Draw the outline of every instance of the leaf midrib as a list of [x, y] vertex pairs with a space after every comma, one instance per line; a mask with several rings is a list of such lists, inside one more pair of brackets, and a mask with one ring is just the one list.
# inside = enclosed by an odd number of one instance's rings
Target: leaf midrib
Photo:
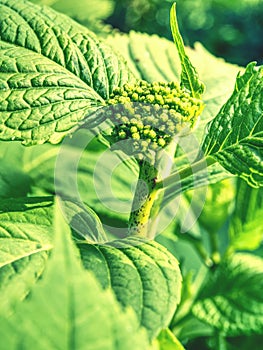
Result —
[[[17, 261], [22, 259], [23, 258], [28, 257], [32, 255], [46, 251], [46, 252], [53, 249], [53, 245], [49, 244], [45, 244], [47, 245], [44, 245], [40, 248], [32, 250], [29, 252], [22, 254], [20, 254], [13, 257], [15, 258], [6, 261], [5, 263], [0, 264], [0, 268], [4, 267], [5, 266], [9, 265]], [[32, 241], [28, 241], [31, 243], [32, 243]]]

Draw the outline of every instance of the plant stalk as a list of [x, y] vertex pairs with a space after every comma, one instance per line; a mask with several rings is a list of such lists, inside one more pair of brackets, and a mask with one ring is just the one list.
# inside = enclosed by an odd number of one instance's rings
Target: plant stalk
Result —
[[155, 234], [151, 230], [151, 226], [152, 222], [151, 217], [151, 213], [154, 203], [158, 197], [159, 191], [156, 187], [156, 183], [158, 175], [158, 170], [152, 165], [143, 159], [139, 164], [140, 168], [138, 180], [135, 192], [130, 216], [128, 225], [129, 229], [129, 235], [134, 236], [145, 237], [150, 237]]

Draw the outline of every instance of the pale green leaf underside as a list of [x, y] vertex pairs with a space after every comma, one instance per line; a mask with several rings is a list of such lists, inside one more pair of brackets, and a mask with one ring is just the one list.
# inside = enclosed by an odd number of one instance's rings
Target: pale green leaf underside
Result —
[[146, 333], [139, 329], [138, 321], [131, 309], [123, 313], [110, 291], [103, 292], [92, 275], [81, 267], [70, 239], [70, 231], [57, 208], [54, 229], [56, 233], [55, 247], [42, 279], [32, 292], [29, 299], [17, 306], [16, 311], [9, 324], [6, 320], [0, 319], [1, 329], [6, 329], [1, 341], [5, 342], [5, 337], [15, 336], [16, 344], [12, 349], [18, 349], [22, 347], [26, 349], [45, 349], [78, 350], [90, 348], [96, 350], [148, 349], [149, 345], [146, 337]]
[[[42, 143], [46, 141], [57, 142], [80, 121], [89, 116], [94, 110], [103, 105], [103, 101], [108, 98], [114, 87], [121, 85], [132, 77], [124, 62], [107, 46], [97, 40], [94, 34], [67, 17], [45, 7], [40, 7], [26, 1], [0, 0], [0, 7], [0, 107], [0, 138], [5, 140], [12, 139], [22, 140], [26, 143]], [[90, 128], [100, 122], [90, 117]]]
[[182, 68], [181, 71], [180, 81], [181, 85], [190, 91], [192, 96], [196, 98], [201, 98], [204, 91], [204, 84], [200, 80], [197, 73], [188, 56], [185, 51], [184, 43], [179, 30], [176, 15], [176, 4], [174, 3], [171, 9], [170, 14], [170, 23], [173, 37], [179, 56]]
[[263, 186], [263, 92], [263, 68], [256, 68], [254, 62], [248, 65], [245, 74], [237, 77], [235, 89], [231, 97], [221, 109], [218, 115], [210, 122], [203, 144], [203, 149], [206, 155], [210, 155], [217, 159], [228, 171], [243, 178], [252, 186], [256, 187]]
[[239, 253], [233, 256], [221, 265], [216, 272], [214, 277], [210, 279], [204, 287], [198, 300], [192, 309], [195, 316], [201, 320], [211, 325], [223, 333], [230, 336], [235, 336], [247, 334], [262, 334], [263, 330], [263, 259], [252, 255]]
[[105, 245], [97, 246], [80, 243], [79, 246], [85, 267], [93, 271], [103, 287], [111, 287], [115, 293], [117, 298], [123, 306], [131, 306], [135, 311], [141, 323], [148, 331], [150, 338], [156, 337], [160, 330], [168, 325], [180, 299], [181, 281], [181, 276], [177, 260], [163, 247], [159, 244], [153, 241], [145, 242], [141, 240], [133, 238], [129, 238], [113, 242]]

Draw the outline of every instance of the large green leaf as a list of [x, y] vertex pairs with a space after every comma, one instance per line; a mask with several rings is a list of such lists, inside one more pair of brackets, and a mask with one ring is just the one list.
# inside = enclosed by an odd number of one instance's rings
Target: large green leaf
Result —
[[[28, 300], [16, 307], [14, 315], [8, 320], [0, 319], [1, 331], [1, 343], [13, 346], [8, 350], [17, 349], [67, 349], [71, 350], [88, 349], [98, 350], [147, 349], [149, 345], [145, 331], [139, 328], [139, 323], [131, 309], [123, 312], [110, 291], [102, 291], [94, 277], [91, 273], [84, 270], [76, 256], [75, 249], [70, 239], [70, 229], [63, 219], [57, 206], [55, 214], [55, 247], [42, 279], [33, 290]], [[15, 337], [16, 344], [10, 344], [9, 337]]]
[[209, 324], [221, 332], [226, 335], [232, 336], [256, 334], [262, 334], [263, 330], [263, 259], [252, 255], [239, 253], [230, 257], [221, 264], [212, 277], [210, 274], [207, 283], [204, 285], [197, 301], [193, 307], [192, 311], [197, 318]]
[[0, 138], [4, 140], [22, 140], [25, 144], [42, 143], [46, 141], [57, 142], [83, 119], [87, 118], [89, 127], [97, 125], [100, 121], [97, 116], [92, 114], [95, 110], [104, 105], [104, 100], [108, 98], [114, 87], [124, 84], [128, 80], [132, 79], [132, 75], [120, 57], [114, 53], [112, 49], [98, 40], [95, 35], [69, 18], [46, 7], [40, 7], [24, 0], [0, 0], [0, 7]]
[[[48, 256], [53, 247], [52, 230], [53, 208], [53, 197], [35, 197], [33, 198], [8, 199], [0, 201], [0, 301], [2, 309], [9, 308], [10, 304], [14, 301], [22, 299], [27, 295], [32, 286], [42, 273]], [[71, 201], [64, 200], [62, 206], [64, 214], [72, 228], [79, 234], [85, 232], [89, 241], [100, 242], [105, 240], [104, 233], [100, 222], [94, 212], [87, 207]]]
[[211, 156], [221, 163], [228, 171], [245, 179], [251, 186], [256, 187], [263, 186], [263, 107], [262, 103], [263, 81], [263, 67], [256, 68], [255, 63], [251, 63], [247, 67], [244, 75], [238, 75], [234, 91], [232, 95], [214, 119], [210, 123], [203, 144], [203, 150], [207, 156]]
[[12, 200], [8, 199], [0, 201], [0, 302], [2, 310], [8, 308], [10, 303], [17, 299], [21, 299], [25, 297], [32, 286], [42, 273], [48, 256], [48, 252], [52, 249], [51, 215], [53, 202], [52, 197], [34, 198]]
[[150, 337], [154, 338], [162, 328], [167, 327], [180, 300], [181, 282], [181, 276], [177, 261], [173, 255], [161, 245], [153, 241], [145, 241], [134, 238], [127, 238], [103, 245], [89, 245], [84, 242], [80, 242], [79, 245], [84, 266], [94, 272], [103, 287], [111, 287], [114, 291], [117, 298], [123, 306], [131, 306], [135, 311], [141, 323], [148, 331]]

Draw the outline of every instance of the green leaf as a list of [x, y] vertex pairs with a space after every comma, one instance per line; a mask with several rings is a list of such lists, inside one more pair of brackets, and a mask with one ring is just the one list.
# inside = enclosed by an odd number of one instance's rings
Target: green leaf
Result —
[[232, 256], [221, 264], [215, 272], [213, 276], [209, 275], [207, 282], [205, 283], [197, 300], [193, 307], [192, 311], [195, 316], [202, 321], [209, 324], [227, 336], [232, 336], [256, 334], [262, 334], [263, 330], [263, 259], [252, 255], [239, 253]]
[[[211, 185], [215, 184], [229, 177], [228, 173], [222, 169], [222, 168], [219, 164], [215, 164], [202, 171], [200, 171], [182, 179], [178, 178], [178, 182], [168, 187], [165, 191], [163, 202], [163, 205], [165, 205], [171, 201], [179, 194], [185, 192], [189, 190], [193, 190], [194, 191], [200, 188], [200, 190], [209, 183]], [[176, 163], [176, 158], [175, 161]]]
[[23, 0], [0, 0], [0, 7], [0, 108], [0, 139], [5, 140], [21, 140], [26, 144], [42, 143], [48, 141], [54, 143], [58, 142], [83, 119], [87, 119], [86, 123], [90, 129], [100, 123], [104, 117], [92, 113], [104, 105], [104, 100], [108, 98], [113, 89], [132, 79], [132, 75], [120, 57], [113, 52], [109, 47], [98, 40], [95, 35], [69, 18], [46, 7], [40, 7]]
[[263, 186], [263, 119], [262, 109], [263, 71], [262, 67], [256, 68], [254, 63], [250, 63], [247, 67], [244, 75], [238, 75], [234, 92], [215, 118], [210, 123], [203, 144], [203, 149], [206, 155], [214, 158], [230, 172], [243, 178], [253, 187]]
[[236, 182], [236, 199], [234, 211], [231, 219], [229, 231], [230, 239], [230, 245], [229, 250], [235, 249], [240, 250], [254, 250], [260, 247], [263, 237], [262, 217], [263, 213], [263, 188], [251, 188], [242, 178], [238, 178]]
[[88, 348], [98, 350], [147, 349], [149, 345], [145, 332], [139, 328], [135, 314], [130, 310], [122, 312], [118, 304], [110, 291], [102, 291], [92, 274], [84, 270], [76, 256], [75, 249], [70, 239], [70, 231], [56, 205], [54, 226], [55, 234], [55, 247], [48, 263], [42, 279], [33, 290], [30, 296], [25, 302], [18, 305], [12, 318], [8, 323], [0, 320], [1, 328], [7, 329], [1, 341], [5, 344], [5, 339], [13, 335], [16, 339], [16, 345], [13, 349], [48, 349], [84, 349]]
[[111, 0], [100, 0], [100, 6], [98, 6], [97, 0], [80, 0], [76, 3], [74, 3], [70, 0], [31, 0], [32, 2], [45, 5], [50, 6], [57, 11], [59, 11], [77, 19], [82, 21], [93, 20], [91, 21], [108, 18], [111, 13], [113, 9], [114, 2]]
[[163, 329], [158, 336], [157, 341], [158, 339], [159, 346], [159, 350], [184, 350], [184, 348], [182, 345], [172, 332], [167, 328], [168, 329]]
[[21, 197], [26, 196], [30, 192], [30, 188], [31, 182], [30, 177], [26, 174], [18, 167], [11, 164], [10, 159], [6, 160], [0, 159], [1, 164], [0, 173], [0, 197], [4, 198]]
[[[53, 197], [35, 197], [33, 198], [8, 199], [0, 201], [0, 301], [2, 309], [9, 309], [12, 303], [25, 298], [36, 281], [41, 275], [45, 266], [49, 253], [53, 247], [53, 234], [51, 229], [53, 216]], [[106, 240], [104, 231], [98, 218], [94, 212], [89, 208], [74, 202], [64, 199], [61, 204], [65, 217], [73, 230], [79, 234], [86, 232], [85, 238], [93, 242], [101, 242]]]
[[153, 339], [159, 332], [162, 328], [167, 327], [180, 300], [181, 282], [181, 276], [177, 260], [161, 245], [153, 241], [145, 241], [134, 238], [128, 238], [101, 245], [90, 245], [84, 242], [80, 242], [79, 246], [83, 262], [85, 267], [93, 272], [104, 288], [111, 287], [115, 293], [118, 300], [124, 307], [131, 306], [135, 311], [141, 323], [148, 331], [150, 338]]
[[50, 196], [45, 198], [9, 199], [0, 201], [0, 303], [3, 310], [8, 309], [11, 303], [26, 296], [31, 287], [42, 274], [49, 252], [52, 248], [52, 233], [50, 229], [52, 217], [51, 217], [53, 201]]
[[176, 14], [176, 4], [174, 3], [171, 9], [170, 16], [170, 23], [173, 37], [180, 59], [182, 68], [181, 77], [181, 85], [186, 88], [190, 91], [193, 97], [197, 98], [201, 98], [204, 92], [205, 87], [203, 83], [201, 82], [199, 78], [196, 70], [192, 64], [188, 56], [185, 51], [183, 40], [180, 34], [177, 21]]

